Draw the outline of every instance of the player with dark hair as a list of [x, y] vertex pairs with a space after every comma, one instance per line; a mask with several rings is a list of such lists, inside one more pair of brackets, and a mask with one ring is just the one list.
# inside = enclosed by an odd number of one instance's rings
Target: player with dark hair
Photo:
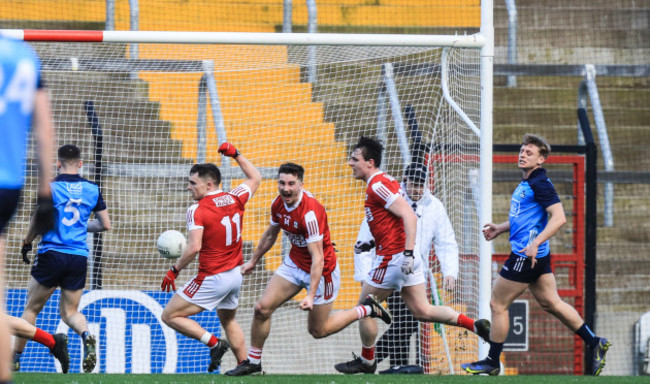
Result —
[[[361, 137], [351, 153], [348, 164], [352, 169], [354, 178], [367, 182], [365, 205], [365, 215], [375, 244], [376, 256], [362, 287], [360, 301], [371, 293], [381, 302], [390, 296], [394, 290], [400, 291], [403, 300], [416, 319], [425, 322], [435, 322], [463, 327], [477, 334], [484, 339], [488, 338], [490, 325], [488, 320], [483, 319], [475, 321], [449, 307], [443, 306], [434, 306], [429, 303], [426, 292], [422, 261], [419, 250], [415, 245], [417, 228], [417, 218], [412, 208], [403, 197], [399, 183], [380, 169], [383, 145], [373, 138]], [[362, 344], [361, 356], [355, 357], [352, 361], [336, 364], [335, 369], [344, 374], [374, 373], [377, 366], [375, 355], [375, 343], [377, 335], [377, 323], [372, 319], [364, 319], [359, 325]]]
[[[433, 244], [443, 277], [442, 288], [448, 291], [453, 291], [459, 270], [459, 252], [452, 225], [441, 201], [431, 194], [427, 185], [427, 169], [422, 163], [412, 163], [406, 168], [401, 186], [404, 192], [403, 197], [416, 213], [417, 218], [417, 231], [415, 244], [423, 258], [424, 268], [429, 268], [429, 257]], [[424, 373], [419, 363], [419, 355], [416, 365], [409, 365], [410, 345], [410, 338], [419, 329], [419, 323], [407, 308], [398, 291], [394, 291], [387, 299], [388, 308], [393, 315], [393, 323], [377, 342], [375, 356], [378, 363], [389, 356], [391, 368], [378, 373], [383, 374], [403, 374]], [[366, 220], [364, 218], [355, 246], [355, 281], [365, 281], [375, 255], [375, 243]]]
[[[35, 51], [26, 43], [0, 36], [0, 99], [2, 103], [0, 110], [0, 177], [0, 314], [5, 314], [3, 269], [6, 240], [4, 230], [17, 208], [25, 179], [25, 168], [28, 139], [30, 131], [33, 127], [36, 139], [39, 170], [38, 185], [38, 198], [36, 212], [39, 225], [36, 229], [40, 234], [50, 230], [54, 225], [54, 212], [49, 181], [52, 176], [51, 166], [53, 158], [55, 137], [49, 99], [41, 74], [41, 63]], [[11, 357], [10, 334], [8, 325], [0, 320], [0, 383], [11, 381], [9, 366]]]
[[365, 317], [380, 317], [385, 323], [390, 323], [392, 316], [371, 296], [365, 297], [355, 308], [330, 313], [340, 287], [340, 273], [334, 248], [331, 241], [326, 211], [310, 192], [303, 189], [304, 168], [291, 162], [280, 165], [278, 172], [278, 184], [279, 196], [274, 199], [271, 206], [270, 224], [263, 234], [251, 258], [242, 268], [242, 274], [250, 274], [264, 254], [272, 248], [281, 230], [292, 244], [289, 254], [270, 279], [260, 300], [255, 304], [253, 321], [251, 328], [251, 343], [247, 359], [240, 362], [236, 368], [225, 374], [232, 376], [257, 375], [262, 374], [261, 358], [264, 344], [270, 333], [271, 317], [276, 309], [299, 293], [303, 288], [307, 290], [307, 296], [299, 303], [300, 309], [308, 311], [308, 331], [315, 338], [322, 338], [337, 332], [354, 322]]
[[574, 308], [560, 298], [551, 265], [549, 239], [565, 224], [566, 220], [563, 208], [554, 186], [548, 178], [543, 165], [550, 153], [551, 148], [547, 141], [538, 135], [526, 134], [523, 138], [517, 165], [523, 174], [523, 179], [515, 190], [512, 196], [508, 221], [498, 224], [490, 223], [485, 225], [483, 231], [484, 237], [489, 241], [506, 232], [510, 231], [511, 254], [504, 264], [493, 285], [490, 304], [493, 324], [489, 342], [490, 347], [487, 359], [460, 365], [467, 373], [497, 375], [501, 372], [499, 360], [509, 328], [508, 308], [527, 288], [543, 309], [557, 318], [568, 328], [580, 336], [593, 351], [593, 375], [598, 376], [605, 364], [605, 355], [610, 346], [610, 341], [595, 335]]
[[[29, 323], [25, 320], [20, 318], [8, 315], [0, 316], [4, 317], [3, 321], [6, 321], [11, 331], [15, 336], [35, 341], [49, 348], [51, 354], [60, 362], [63, 374], [67, 373], [69, 369], [69, 356], [67, 346], [68, 339], [66, 333], [51, 334]], [[19, 361], [12, 363], [11, 369], [15, 371], [20, 370]]]
[[[62, 289], [59, 307], [61, 318], [66, 324], [82, 337], [84, 349], [83, 366], [84, 372], [92, 372], [96, 363], [96, 340], [94, 335], [90, 334], [85, 316], [77, 310], [86, 283], [87, 263], [89, 252], [86, 240], [87, 232], [99, 232], [109, 230], [111, 226], [107, 208], [97, 185], [80, 176], [79, 172], [83, 164], [80, 150], [76, 145], [69, 144], [59, 147], [57, 165], [59, 174], [51, 184], [54, 206], [58, 213], [58, 218], [55, 228], [42, 236], [31, 272], [27, 299], [22, 318], [34, 325], [37, 317], [58, 286]], [[24, 262], [29, 263], [28, 255], [32, 248], [32, 243], [37, 234], [38, 217], [34, 216], [32, 220], [21, 251]], [[27, 340], [19, 337], [14, 345], [14, 366], [19, 367], [19, 361]], [[93, 212], [96, 219], [89, 220]]]
[[[242, 231], [245, 206], [259, 187], [262, 177], [258, 169], [231, 144], [226, 142], [221, 145], [218, 150], [222, 155], [232, 158], [237, 162], [247, 179], [240, 185], [228, 192], [220, 190], [221, 175], [217, 166], [211, 163], [194, 165], [190, 171], [188, 189], [196, 203], [189, 207], [186, 215], [188, 234], [188, 243], [179, 259], [170, 267], [161, 284], [162, 290], [168, 292], [172, 290], [176, 292], [163, 310], [162, 319], [167, 325], [186, 336], [200, 341], [210, 348], [211, 361], [208, 367], [210, 373], [219, 368], [223, 356], [231, 345], [238, 362], [246, 357], [244, 333], [235, 318], [242, 281], [240, 267], [243, 263], [242, 246]], [[227, 339], [218, 338], [206, 330], [197, 322], [189, 317], [207, 310], [216, 310]], [[175, 281], [179, 273], [185, 269], [198, 255], [199, 259], [198, 273], [181, 288], [176, 291]]]

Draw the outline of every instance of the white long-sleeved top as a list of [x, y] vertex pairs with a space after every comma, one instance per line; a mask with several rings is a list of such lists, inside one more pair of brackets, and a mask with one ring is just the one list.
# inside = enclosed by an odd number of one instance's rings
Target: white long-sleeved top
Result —
[[[434, 196], [426, 189], [421, 198], [416, 202], [415, 213], [418, 218], [416, 239], [415, 243], [428, 269], [429, 265], [429, 255], [433, 244], [436, 255], [439, 259], [443, 276], [451, 276], [458, 279], [459, 265], [459, 252], [453, 229], [445, 208], [440, 200]], [[363, 280], [357, 277], [366, 276], [370, 265], [369, 261], [363, 267], [356, 264], [364, 264], [362, 260], [371, 260], [375, 257], [374, 249], [355, 256], [355, 279]], [[359, 231], [357, 241], [368, 242], [373, 239], [365, 217]], [[404, 199], [413, 207], [414, 201], [403, 192]], [[401, 190], [405, 190], [404, 185]]]

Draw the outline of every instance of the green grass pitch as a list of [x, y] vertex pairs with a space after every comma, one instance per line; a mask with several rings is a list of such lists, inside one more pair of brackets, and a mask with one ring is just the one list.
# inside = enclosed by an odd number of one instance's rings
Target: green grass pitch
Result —
[[504, 376], [493, 377], [473, 376], [391, 375], [355, 375], [351, 376], [337, 375], [267, 375], [252, 377], [235, 378], [211, 374], [64, 374], [15, 373], [13, 379], [14, 384], [47, 384], [51, 383], [80, 384], [249, 384], [304, 384], [391, 384], [395, 383], [404, 384], [449, 384], [482, 383], [529, 384], [590, 383], [625, 384], [648, 383], [648, 377], [625, 377], [603, 376], [599, 377], [577, 376]]

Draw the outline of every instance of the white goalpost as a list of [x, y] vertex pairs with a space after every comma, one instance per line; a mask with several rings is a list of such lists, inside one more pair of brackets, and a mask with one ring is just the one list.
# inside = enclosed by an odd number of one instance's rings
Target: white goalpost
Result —
[[[237, 186], [244, 176], [234, 163], [216, 153], [220, 142], [232, 142], [262, 171], [264, 181], [247, 207], [243, 225], [244, 259], [249, 258], [269, 220], [270, 205], [277, 192], [275, 178], [279, 164], [290, 161], [305, 167], [305, 187], [325, 206], [342, 276], [342, 286], [333, 310], [349, 308], [355, 304], [361, 287], [354, 281], [353, 248], [363, 215], [364, 184], [353, 179], [347, 163], [350, 148], [361, 135], [381, 137], [386, 146], [383, 169], [399, 180], [409, 162], [420, 161], [429, 167], [429, 187], [446, 207], [460, 248], [460, 271], [454, 292], [440, 292], [442, 275], [435, 254], [430, 255], [431, 303], [440, 301], [474, 318], [489, 318], [491, 249], [480, 233], [481, 223], [491, 222], [492, 94], [492, 65], [493, 43], [491, 1], [483, 1], [481, 33], [463, 36], [165, 32], [0, 30], [0, 34], [31, 42], [41, 58], [44, 78], [50, 93], [59, 145], [71, 143], [81, 147], [83, 161], [82, 176], [99, 184], [111, 216], [113, 230], [88, 239], [90, 250], [87, 290], [80, 305], [99, 341], [97, 373], [185, 373], [206, 371], [210, 355], [203, 344], [173, 332], [160, 321], [160, 313], [172, 294], [158, 292], [169, 261], [158, 255], [155, 244], [159, 234], [171, 228], [185, 233], [185, 210], [193, 203], [186, 189], [189, 168], [196, 162], [213, 162], [221, 168], [224, 190]], [[303, 293], [276, 311], [261, 363], [267, 373], [335, 373], [333, 366], [361, 351], [357, 324], [325, 339], [314, 340], [307, 331], [307, 315], [297, 307]], [[411, 343], [411, 361], [419, 361], [428, 374], [458, 373], [460, 364], [486, 354], [485, 344], [461, 328], [421, 324]], [[8, 229], [5, 268], [8, 313], [19, 316], [24, 306], [30, 269], [18, 256], [36, 194], [35, 153], [28, 156], [27, 180], [20, 209]], [[237, 318], [249, 341], [253, 306], [288, 249], [279, 240], [253, 274], [244, 279]], [[66, 328], [58, 315], [58, 292], [39, 316], [37, 325], [50, 332], [69, 332], [70, 372], [81, 371], [81, 339]], [[44, 348], [29, 342], [21, 361], [22, 371], [58, 370]], [[202, 313], [194, 318], [215, 334], [221, 334], [216, 313]], [[192, 277], [197, 265], [196, 261], [180, 274], [177, 285]], [[222, 372], [237, 365], [232, 353], [227, 353], [222, 364]], [[130, 57], [129, 44], [138, 44], [138, 57]], [[472, 191], [479, 173], [479, 200]]]

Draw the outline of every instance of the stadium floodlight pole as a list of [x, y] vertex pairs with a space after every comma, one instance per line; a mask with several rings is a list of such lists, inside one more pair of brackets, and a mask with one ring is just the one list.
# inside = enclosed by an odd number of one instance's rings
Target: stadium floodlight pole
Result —
[[[492, 195], [493, 121], [493, 70], [494, 46], [493, 0], [481, 0], [481, 20], [480, 33], [485, 42], [481, 49], [480, 58], [480, 82], [481, 86], [480, 123], [480, 196], [479, 227], [492, 221]], [[490, 301], [491, 291], [491, 263], [492, 259], [491, 245], [483, 236], [479, 236], [479, 318], [491, 319]], [[479, 341], [479, 358], [486, 356], [489, 350], [489, 344]]]
[[156, 31], [101, 31], [79, 30], [34, 30], [0, 29], [0, 35], [26, 41], [77, 42], [149, 43], [161, 43], [180, 44], [184, 43], [201, 44], [283, 45], [332, 45], [353, 46], [357, 45], [380, 46], [418, 46], [422, 47], [435, 46], [466, 48], [482, 48], [486, 42], [482, 34], [460, 35], [439, 35], [357, 34], [353, 35], [340, 33], [259, 33], [237, 32], [178, 32]]

